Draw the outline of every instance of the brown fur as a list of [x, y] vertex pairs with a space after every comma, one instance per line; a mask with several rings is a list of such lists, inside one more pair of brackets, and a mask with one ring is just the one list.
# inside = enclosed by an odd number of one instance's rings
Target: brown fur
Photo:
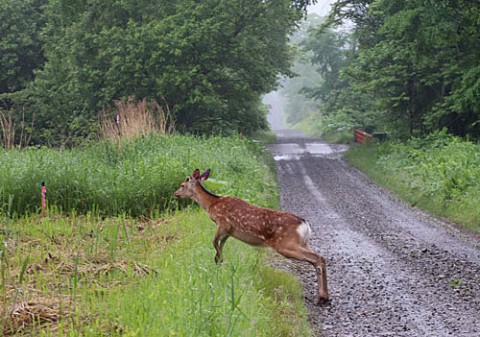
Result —
[[231, 236], [252, 246], [269, 246], [285, 257], [308, 262], [315, 267], [319, 287], [317, 300], [317, 304], [328, 302], [329, 298], [327, 287], [326, 262], [325, 258], [312, 251], [308, 246], [308, 237], [305, 237], [303, 229], [309, 232], [310, 228], [299, 228], [303, 226], [309, 226], [305, 220], [291, 213], [259, 207], [248, 203], [238, 198], [225, 196], [225, 197], [215, 195], [209, 192], [202, 186], [201, 181], [209, 179], [210, 169], [200, 175], [197, 168], [191, 177], [187, 177], [180, 187], [173, 195], [178, 198], [189, 198], [195, 201], [208, 212], [211, 218], [217, 225], [217, 231], [213, 240], [213, 244], [216, 250], [215, 263], [221, 262], [222, 249], [227, 239]]

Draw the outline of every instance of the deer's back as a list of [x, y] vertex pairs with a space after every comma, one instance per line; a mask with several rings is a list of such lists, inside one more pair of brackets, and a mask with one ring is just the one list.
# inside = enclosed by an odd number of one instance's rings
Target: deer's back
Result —
[[217, 202], [210, 207], [209, 212], [212, 219], [218, 225], [224, 227], [228, 234], [252, 245], [259, 245], [270, 244], [269, 242], [285, 236], [288, 232], [295, 231], [305, 221], [301, 218], [291, 213], [255, 206], [235, 197], [220, 197]]

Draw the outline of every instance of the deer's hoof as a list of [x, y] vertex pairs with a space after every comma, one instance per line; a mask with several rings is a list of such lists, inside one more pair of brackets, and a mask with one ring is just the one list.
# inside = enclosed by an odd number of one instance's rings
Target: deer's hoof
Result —
[[331, 301], [331, 299], [327, 296], [323, 296], [319, 295], [316, 300], [316, 305], [321, 306], [330, 305]]

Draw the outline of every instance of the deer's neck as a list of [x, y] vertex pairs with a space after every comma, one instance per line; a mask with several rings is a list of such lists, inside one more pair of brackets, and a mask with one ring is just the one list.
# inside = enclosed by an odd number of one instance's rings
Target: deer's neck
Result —
[[200, 187], [192, 198], [192, 199], [208, 212], [210, 208], [220, 197], [208, 191], [202, 186], [200, 186]]

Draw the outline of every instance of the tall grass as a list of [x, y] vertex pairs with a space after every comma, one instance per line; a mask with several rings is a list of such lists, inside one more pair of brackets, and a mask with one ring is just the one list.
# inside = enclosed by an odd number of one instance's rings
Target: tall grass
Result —
[[[0, 331], [5, 335], [80, 336], [307, 336], [309, 332], [301, 289], [295, 278], [267, 266], [261, 251], [234, 240], [228, 242], [224, 250], [225, 263], [216, 266], [213, 259], [215, 253], [211, 243], [215, 228], [207, 213], [194, 207], [172, 215], [169, 211], [179, 205], [186, 206], [191, 202], [173, 200], [172, 195], [186, 176], [191, 174], [194, 168], [212, 168], [211, 178], [206, 182], [210, 190], [220, 194], [236, 195], [261, 206], [274, 207], [279, 203], [271, 167], [272, 159], [264, 147], [253, 141], [240, 137], [206, 137], [149, 135], [129, 140], [105, 141], [83, 148], [64, 150], [39, 148], [0, 152], [0, 214], [0, 276]], [[42, 218], [39, 214], [42, 181], [46, 184], [50, 215]]]
[[221, 266], [213, 262], [214, 250], [210, 241], [216, 229], [205, 211], [193, 210], [146, 221], [141, 221], [124, 217], [102, 219], [92, 216], [79, 216], [73, 213], [67, 217], [57, 216], [43, 219], [28, 216], [18, 220], [10, 220], [10, 233], [0, 233], [0, 238], [4, 243], [0, 267], [2, 276], [0, 292], [0, 330], [7, 336], [21, 334], [44, 336], [304, 336], [309, 334], [301, 290], [295, 279], [266, 265], [263, 258], [265, 251], [256, 249], [234, 240], [225, 246], [225, 261]]
[[164, 100], [165, 109], [155, 100], [148, 101], [144, 99], [137, 102], [132, 97], [125, 101], [114, 101], [115, 107], [114, 112], [103, 111], [100, 123], [100, 138], [112, 141], [119, 141], [127, 139], [134, 139], [140, 136], [147, 136], [153, 133], [164, 135], [169, 135], [173, 133], [175, 126], [175, 122], [165, 101]]
[[365, 171], [384, 186], [395, 191], [413, 205], [417, 205], [438, 215], [446, 217], [474, 231], [480, 231], [480, 169], [480, 145], [440, 132], [423, 139], [414, 138], [405, 143], [388, 142], [384, 144], [374, 144], [352, 148], [347, 154], [347, 158], [355, 165]]
[[20, 115], [16, 111], [12, 109], [7, 111], [0, 109], [0, 148], [2, 147], [7, 150], [11, 149], [15, 147], [21, 147], [25, 146], [30, 142], [31, 136], [31, 131], [33, 128], [33, 121], [31, 126], [25, 124], [25, 113], [23, 112], [20, 119]]
[[239, 137], [200, 137], [174, 135], [169, 137], [151, 135], [145, 137], [114, 143], [107, 141], [83, 148], [71, 149], [49, 149], [48, 148], [0, 151], [0, 213], [13, 217], [28, 213], [37, 213], [40, 207], [40, 184], [43, 180], [47, 187], [48, 205], [69, 213], [73, 210], [82, 213], [95, 211], [102, 215], [115, 215], [126, 213], [133, 216], [144, 215], [148, 216], [173, 207], [172, 193], [179, 186], [180, 182], [196, 168], [205, 169], [212, 168], [212, 187], [217, 193], [236, 195], [253, 202], [264, 200], [264, 196], [272, 196], [265, 206], [275, 205], [275, 186], [264, 177], [271, 175], [266, 163], [261, 165], [261, 158], [265, 157], [266, 151], [263, 147], [247, 139]]

